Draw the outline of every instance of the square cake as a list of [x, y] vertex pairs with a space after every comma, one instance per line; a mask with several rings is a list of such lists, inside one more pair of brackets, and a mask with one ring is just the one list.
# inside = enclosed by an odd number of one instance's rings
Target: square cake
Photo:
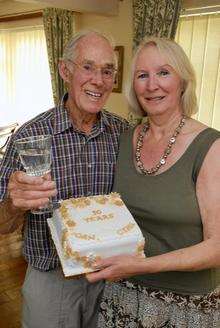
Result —
[[142, 233], [131, 214], [123, 202], [119, 194], [115, 193], [110, 194], [86, 197], [74, 198], [62, 201], [60, 208], [55, 210], [52, 218], [48, 219], [48, 223], [61, 263], [64, 274], [67, 277], [86, 273], [94, 271], [90, 266], [96, 259], [123, 254], [131, 254], [140, 256], [144, 256], [144, 239]]

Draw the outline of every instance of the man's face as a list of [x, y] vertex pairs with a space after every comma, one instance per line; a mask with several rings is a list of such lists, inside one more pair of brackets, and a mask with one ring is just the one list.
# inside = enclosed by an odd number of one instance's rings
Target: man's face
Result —
[[94, 34], [92, 34], [82, 38], [79, 42], [76, 48], [76, 55], [74, 59], [68, 63], [70, 73], [68, 83], [69, 101], [71, 105], [71, 109], [79, 114], [96, 114], [103, 109], [103, 107], [112, 90], [114, 81], [114, 73], [112, 77], [110, 72], [113, 72], [115, 67], [114, 52], [108, 42], [103, 38]]

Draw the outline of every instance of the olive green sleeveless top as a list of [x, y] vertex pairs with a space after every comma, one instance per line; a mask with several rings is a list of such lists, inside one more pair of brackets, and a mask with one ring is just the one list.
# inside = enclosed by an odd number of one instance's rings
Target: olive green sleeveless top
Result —
[[[204, 159], [209, 149], [215, 140], [220, 137], [220, 132], [208, 127], [207, 129], [198, 134], [178, 161], [166, 171], [156, 176], [143, 175], [136, 170], [133, 160], [132, 140], [134, 130], [127, 130], [121, 137], [114, 187], [114, 191], [120, 193], [122, 198], [136, 220], [141, 229], [146, 241], [145, 249], [145, 253], [147, 257], [158, 255], [178, 249], [187, 247], [201, 242], [203, 238], [203, 230], [200, 212], [196, 194], [196, 182], [198, 174]], [[217, 270], [213, 269], [209, 269], [195, 272], [165, 272], [154, 274], [149, 274], [133, 277], [130, 280], [143, 286], [185, 294], [205, 294], [215, 289], [218, 283], [217, 280]]]

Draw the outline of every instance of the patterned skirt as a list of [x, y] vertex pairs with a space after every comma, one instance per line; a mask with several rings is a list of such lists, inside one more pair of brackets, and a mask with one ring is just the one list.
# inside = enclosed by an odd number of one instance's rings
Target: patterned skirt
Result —
[[198, 295], [188, 296], [156, 290], [135, 285], [127, 281], [122, 281], [115, 283], [107, 282], [104, 290], [98, 322], [98, 328], [186, 328], [220, 328], [220, 290], [218, 289], [206, 295]]

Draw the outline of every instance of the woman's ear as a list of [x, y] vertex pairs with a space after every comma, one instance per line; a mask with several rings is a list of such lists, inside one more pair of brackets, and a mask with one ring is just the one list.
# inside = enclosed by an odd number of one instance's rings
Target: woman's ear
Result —
[[181, 97], [184, 93], [186, 88], [186, 82], [183, 80], [182, 79], [181, 86]]
[[62, 60], [60, 60], [58, 64], [59, 73], [64, 82], [69, 83], [70, 81], [71, 72], [69, 70], [66, 63]]

